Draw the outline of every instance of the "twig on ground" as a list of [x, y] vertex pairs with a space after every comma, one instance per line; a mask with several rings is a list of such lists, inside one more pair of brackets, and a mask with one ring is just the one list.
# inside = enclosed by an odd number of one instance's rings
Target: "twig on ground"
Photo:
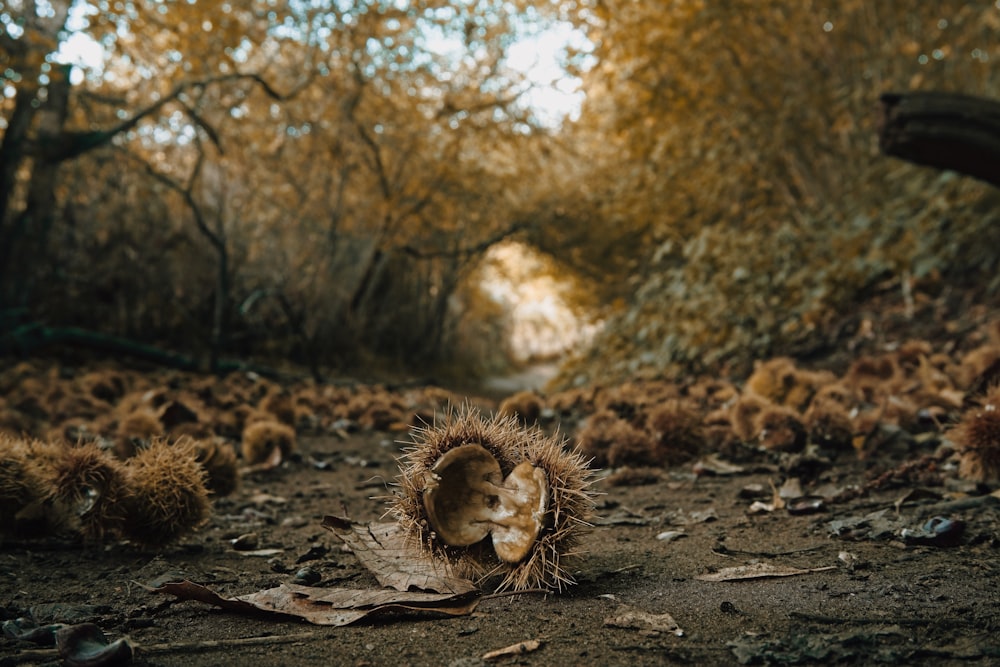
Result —
[[[146, 655], [181, 653], [192, 653], [237, 647], [274, 644], [308, 640], [316, 638], [316, 632], [304, 632], [290, 635], [270, 635], [264, 636], [177, 643], [164, 643], [134, 646], [136, 653]], [[58, 649], [28, 649], [12, 656], [13, 665], [52, 661], [60, 658]]]

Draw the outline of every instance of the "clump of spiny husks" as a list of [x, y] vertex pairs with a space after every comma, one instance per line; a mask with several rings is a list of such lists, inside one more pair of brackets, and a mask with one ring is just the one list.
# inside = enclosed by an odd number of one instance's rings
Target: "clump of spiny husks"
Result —
[[107, 534], [115, 535], [119, 533], [125, 519], [124, 499], [130, 494], [123, 464], [92, 442], [81, 445], [64, 447], [59, 454], [51, 453], [49, 473], [53, 500], [61, 507], [71, 526], [76, 527], [84, 537], [90, 539], [101, 539]]
[[704, 435], [701, 424], [702, 416], [695, 406], [689, 405], [679, 400], [665, 402], [653, 408], [649, 414], [648, 425], [655, 437], [654, 451], [656, 462], [669, 465], [685, 462], [697, 456], [704, 443]]
[[122, 417], [117, 426], [114, 442], [115, 453], [121, 459], [126, 459], [134, 455], [136, 451], [146, 444], [153, 438], [164, 434], [163, 427], [157, 415], [150, 410], [140, 408], [128, 413]]
[[145, 546], [159, 546], [175, 540], [203, 523], [209, 512], [205, 473], [198, 460], [194, 441], [188, 439], [172, 444], [162, 438], [155, 438], [132, 458], [122, 462], [94, 443], [70, 445], [63, 442], [49, 443], [0, 435], [0, 533], [37, 533], [74, 532], [86, 539], [127, 538]]
[[440, 424], [414, 431], [414, 443], [401, 460], [400, 491], [390, 510], [423, 548], [452, 565], [460, 574], [484, 581], [499, 576], [498, 590], [561, 589], [573, 582], [565, 561], [578, 554], [580, 536], [593, 510], [593, 497], [589, 489], [592, 475], [580, 453], [565, 450], [561, 438], [546, 435], [537, 428], [524, 428], [515, 417], [484, 419], [477, 410], [469, 408]]
[[980, 406], [967, 410], [949, 435], [960, 456], [959, 474], [964, 478], [979, 482], [993, 482], [1000, 481], [1000, 387], [994, 387], [984, 397]]
[[122, 535], [143, 546], [154, 547], [169, 543], [203, 524], [209, 517], [210, 505], [206, 483], [206, 473], [197, 460], [194, 440], [184, 438], [172, 444], [165, 439], [157, 438], [128, 461], [127, 470], [129, 491], [125, 504], [125, 519], [122, 524]]
[[296, 448], [296, 435], [294, 429], [278, 421], [267, 419], [248, 424], [245, 428], [242, 435], [242, 452], [245, 463], [249, 465], [262, 465], [266, 467], [273, 467], [278, 465], [290, 455]]
[[516, 417], [524, 424], [533, 424], [539, 421], [543, 407], [542, 397], [532, 391], [522, 391], [513, 394], [504, 399], [499, 406], [497, 412], [501, 417]]
[[596, 412], [587, 419], [579, 430], [578, 435], [582, 452], [593, 460], [597, 466], [644, 465], [653, 465], [657, 463], [653, 458], [653, 444], [651, 438], [643, 431], [620, 417], [613, 411], [605, 409]]
[[20, 526], [44, 518], [41, 514], [43, 510], [43, 505], [51, 495], [50, 475], [45, 474], [44, 462], [47, 457], [44, 452], [49, 446], [37, 441], [25, 441], [10, 435], [0, 432], [0, 532], [17, 532]]
[[236, 451], [231, 444], [220, 438], [213, 438], [206, 440], [193, 440], [192, 444], [197, 461], [206, 473], [206, 485], [210, 493], [219, 496], [226, 496], [234, 492], [239, 486], [239, 474]]
[[778, 404], [801, 410], [805, 408], [820, 386], [832, 380], [832, 374], [809, 372], [797, 368], [793, 360], [787, 357], [777, 357], [766, 361], [755, 362], [755, 369], [746, 382], [745, 389]]

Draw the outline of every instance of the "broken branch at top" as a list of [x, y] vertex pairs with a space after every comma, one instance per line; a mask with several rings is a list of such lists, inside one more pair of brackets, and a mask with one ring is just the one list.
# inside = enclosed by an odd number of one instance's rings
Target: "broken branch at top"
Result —
[[884, 154], [926, 166], [957, 171], [1000, 187], [1000, 102], [964, 94], [937, 92], [911, 92], [907, 93], [886, 93], [881, 95], [882, 115], [879, 131], [880, 147]]

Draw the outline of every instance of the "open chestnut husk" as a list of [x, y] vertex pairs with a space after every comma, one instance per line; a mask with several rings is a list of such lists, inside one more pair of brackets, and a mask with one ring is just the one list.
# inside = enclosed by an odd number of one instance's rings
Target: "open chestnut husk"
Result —
[[468, 408], [441, 423], [415, 430], [412, 444], [400, 460], [399, 492], [392, 501], [390, 511], [420, 545], [437, 557], [446, 560], [457, 572], [480, 583], [499, 578], [496, 590], [562, 589], [574, 582], [567, 565], [580, 553], [580, 542], [593, 512], [592, 472], [583, 456], [557, 435], [549, 436], [536, 427], [525, 428], [514, 416], [484, 418], [478, 410]]

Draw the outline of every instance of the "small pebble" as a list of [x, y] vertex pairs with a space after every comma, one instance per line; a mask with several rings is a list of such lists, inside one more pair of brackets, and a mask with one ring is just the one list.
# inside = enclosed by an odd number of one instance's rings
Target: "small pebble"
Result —
[[313, 568], [308, 566], [299, 569], [295, 574], [293, 582], [300, 585], [313, 585], [319, 582], [322, 578], [320, 572]]
[[738, 615], [743, 613], [730, 601], [723, 601], [720, 606], [720, 610], [724, 613]]
[[330, 551], [326, 546], [319, 544], [314, 544], [307, 551], [296, 559], [296, 564], [301, 564], [313, 560], [317, 560], [325, 556]]
[[747, 499], [756, 499], [769, 496], [770, 492], [765, 488], [763, 484], [755, 483], [749, 484], [742, 487], [738, 495], [740, 498]]
[[679, 531], [666, 531], [660, 533], [656, 535], [656, 539], [661, 541], [670, 542], [682, 537], [686, 536], [686, 533]]
[[259, 545], [259, 537], [257, 533], [252, 532], [250, 533], [246, 533], [232, 540], [233, 548], [238, 551], [251, 551], [256, 549]]
[[280, 558], [274, 557], [276, 558], [271, 558], [268, 562], [271, 571], [282, 574], [288, 574], [291, 570], [284, 564]]

